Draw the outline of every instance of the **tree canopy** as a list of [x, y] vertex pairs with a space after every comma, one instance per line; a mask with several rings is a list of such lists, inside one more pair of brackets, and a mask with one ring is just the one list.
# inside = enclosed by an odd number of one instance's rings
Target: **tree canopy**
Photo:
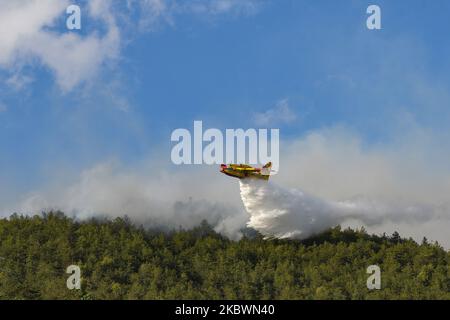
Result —
[[[397, 233], [391, 236], [381, 236], [369, 235], [364, 229], [354, 230], [337, 227], [303, 241], [291, 240], [264, 239], [259, 235], [245, 236], [238, 241], [232, 241], [215, 232], [206, 222], [191, 230], [178, 230], [171, 232], [145, 229], [134, 225], [127, 219], [76, 221], [59, 212], [49, 212], [36, 217], [14, 215], [0, 221], [0, 299], [450, 299], [450, 254], [438, 244], [424, 239], [420, 245], [411, 239], [404, 239]], [[81, 290], [69, 290], [65, 284], [69, 276], [65, 270], [70, 265], [78, 265], [81, 270]], [[381, 290], [369, 290], [365, 284], [369, 275], [366, 271], [369, 265], [378, 265], [381, 270]]]

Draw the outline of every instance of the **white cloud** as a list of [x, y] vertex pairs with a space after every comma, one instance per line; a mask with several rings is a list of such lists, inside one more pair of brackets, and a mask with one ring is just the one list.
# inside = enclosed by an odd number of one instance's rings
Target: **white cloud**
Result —
[[5, 112], [9, 109], [8, 108], [4, 103], [0, 101], [0, 113]]
[[18, 72], [14, 72], [6, 81], [6, 84], [10, 87], [18, 91], [24, 88], [34, 81], [35, 80], [31, 77], [20, 72], [20, 71], [16, 71]]
[[154, 30], [162, 25], [167, 24], [172, 26], [175, 24], [176, 16], [190, 14], [200, 17], [211, 18], [218, 17], [225, 14], [238, 16], [241, 15], [251, 15], [258, 12], [264, 0], [193, 0], [189, 1], [177, 0], [128, 0], [127, 3], [128, 8], [131, 9], [138, 7], [140, 11], [140, 17], [139, 24], [142, 29], [147, 30]]
[[[58, 27], [57, 22], [64, 21], [65, 16], [65, 10], [69, 4], [69, 0], [19, 0], [17, 1], [0, 1], [0, 30], [7, 31], [0, 33], [0, 67], [7, 70], [16, 69], [18, 65], [35, 64], [36, 62], [48, 68], [54, 73], [57, 83], [63, 91], [68, 91], [84, 81], [92, 78], [101, 66], [106, 61], [117, 57], [120, 44], [120, 36], [118, 28], [108, 6], [109, 1], [89, 1], [89, 10], [82, 11], [82, 18], [89, 15], [93, 19], [101, 21], [107, 30], [102, 36], [95, 32], [83, 36], [78, 33], [70, 31], [59, 33], [50, 29]], [[11, 83], [17, 82], [17, 76], [9, 79]]]
[[283, 99], [278, 101], [275, 107], [264, 112], [260, 113], [255, 113], [254, 120], [257, 125], [264, 126], [272, 125], [285, 124], [291, 123], [297, 119], [297, 116], [295, 112], [291, 110], [288, 99]]
[[213, 0], [209, 1], [197, 0], [188, 2], [185, 6], [186, 10], [190, 10], [197, 13], [206, 14], [211, 14], [215, 15], [227, 13], [244, 14], [253, 14], [259, 10], [262, 1], [250, 0]]
[[5, 64], [12, 63], [19, 47], [23, 46], [35, 35], [41, 32], [44, 26], [51, 26], [58, 15], [62, 13], [68, 1], [53, 1], [49, 0], [37, 1], [17, 0], [19, 1], [0, 1], [0, 30], [2, 30], [0, 42], [0, 63]]
[[137, 13], [138, 26], [140, 30], [153, 31], [159, 23], [173, 25], [174, 16], [182, 14], [216, 15], [229, 13], [242, 14], [256, 11], [259, 1], [253, 0], [198, 0], [189, 2], [173, 0], [129, 0], [125, 3], [108, 0], [94, 0], [81, 2], [82, 26], [87, 19], [100, 25], [98, 29], [90, 30], [86, 34], [81, 32], [65, 30], [61, 31], [54, 31], [65, 29], [66, 7], [72, 3], [68, 0], [18, 0], [12, 1], [0, 0], [0, 68], [14, 73], [10, 79], [9, 84], [17, 89], [26, 84], [28, 80], [17, 75], [17, 70], [21, 70], [21, 66], [39, 64], [51, 70], [59, 87], [66, 92], [80, 84], [93, 79], [98, 74], [101, 67], [119, 58], [124, 32], [133, 33], [137, 23], [129, 19]]

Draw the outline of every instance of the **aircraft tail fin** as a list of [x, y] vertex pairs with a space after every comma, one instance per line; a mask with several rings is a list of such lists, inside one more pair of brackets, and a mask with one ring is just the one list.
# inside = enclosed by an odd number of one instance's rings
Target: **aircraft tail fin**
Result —
[[269, 162], [262, 167], [265, 168], [270, 169], [272, 166], [272, 162]]
[[269, 162], [268, 163], [264, 165], [261, 171], [261, 174], [265, 176], [267, 176], [267, 180], [269, 178], [271, 171], [272, 164], [273, 163]]

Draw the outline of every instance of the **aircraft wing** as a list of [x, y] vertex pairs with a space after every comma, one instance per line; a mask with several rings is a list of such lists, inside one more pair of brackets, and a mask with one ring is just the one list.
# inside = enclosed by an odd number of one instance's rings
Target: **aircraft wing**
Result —
[[234, 170], [245, 171], [257, 171], [257, 169], [250, 167], [249, 168], [245, 167], [237, 167], [233, 169], [236, 169]]
[[252, 166], [247, 165], [243, 164], [239, 164], [241, 165], [231, 165], [231, 166], [234, 170], [243, 171], [248, 171], [252, 172], [253, 171], [257, 171], [257, 169], [252, 167]]

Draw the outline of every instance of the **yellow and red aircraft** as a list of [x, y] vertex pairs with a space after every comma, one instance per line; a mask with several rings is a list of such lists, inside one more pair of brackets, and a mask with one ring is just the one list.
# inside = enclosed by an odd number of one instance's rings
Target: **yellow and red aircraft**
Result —
[[265, 180], [269, 180], [272, 165], [271, 161], [261, 168], [256, 168], [249, 165], [243, 164], [233, 164], [227, 165], [222, 163], [220, 167], [220, 172], [221, 172], [229, 176], [235, 177], [241, 179], [249, 178], [253, 178]]

